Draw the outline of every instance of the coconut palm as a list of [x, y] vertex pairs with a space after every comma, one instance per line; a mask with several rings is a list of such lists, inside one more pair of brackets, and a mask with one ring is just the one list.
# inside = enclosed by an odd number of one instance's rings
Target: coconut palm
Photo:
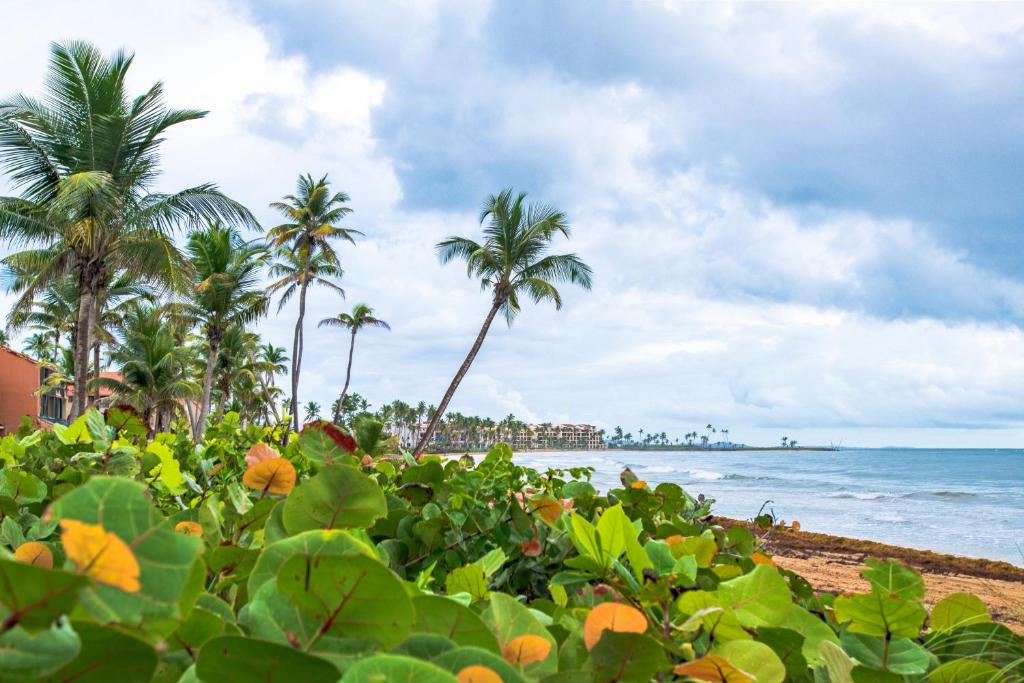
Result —
[[320, 418], [320, 406], [318, 402], [309, 401], [305, 407], [305, 418], [306, 422], [310, 422]]
[[[344, 294], [341, 288], [329, 281], [329, 277], [339, 278], [343, 275], [339, 258], [331, 243], [334, 239], [344, 239], [354, 244], [354, 236], [363, 234], [357, 230], [342, 227], [336, 224], [353, 211], [345, 204], [351, 199], [343, 192], [331, 193], [326, 175], [316, 181], [308, 174], [298, 178], [296, 195], [288, 195], [270, 206], [285, 216], [286, 222], [269, 230], [267, 237], [271, 245], [280, 250], [283, 266], [277, 274], [285, 276], [271, 287], [271, 291], [284, 290], [281, 305], [297, 290], [299, 295], [298, 310], [293, 342], [291, 376], [292, 405], [299, 406], [298, 392], [303, 346], [303, 326], [308, 285], [317, 283], [327, 285]], [[295, 431], [299, 428], [297, 409], [293, 418]]]
[[196, 426], [196, 440], [202, 440], [210, 410], [210, 399], [214, 378], [214, 371], [225, 335], [231, 327], [251, 324], [265, 314], [268, 306], [268, 297], [260, 287], [262, 270], [267, 260], [268, 252], [265, 247], [246, 243], [236, 229], [216, 224], [212, 224], [189, 233], [186, 249], [193, 271], [193, 286], [188, 298], [180, 303], [181, 310], [199, 325], [205, 337], [208, 349], [203, 380], [203, 389]]
[[40, 333], [36, 333], [25, 339], [23, 349], [25, 354], [42, 361], [51, 362], [55, 359], [50, 340], [46, 335]]
[[120, 51], [108, 58], [88, 43], [76, 42], [52, 46], [45, 95], [41, 100], [19, 94], [0, 104], [0, 164], [21, 196], [0, 198], [0, 239], [33, 248], [11, 255], [23, 272], [31, 273], [18, 292], [29, 302], [51, 282], [72, 276], [79, 289], [75, 347], [75, 410], [80, 414], [87, 404], [86, 371], [101, 294], [115, 275], [123, 270], [136, 279], [171, 287], [180, 284], [187, 267], [171, 236], [180, 225], [197, 226], [218, 218], [232, 224], [258, 225], [248, 210], [220, 193], [213, 185], [203, 184], [171, 194], [149, 192], [159, 173], [160, 147], [168, 130], [178, 124], [204, 117], [205, 111], [168, 109], [163, 102], [163, 86], [159, 82], [137, 97], [129, 96], [125, 82], [133, 57]]
[[520, 297], [527, 296], [535, 302], [550, 301], [559, 309], [562, 303], [561, 295], [555, 286], [556, 282], [569, 282], [587, 289], [591, 286], [592, 270], [575, 254], [552, 255], [547, 253], [554, 237], [560, 234], [566, 238], [570, 237], [570, 227], [565, 214], [547, 205], [525, 203], [526, 193], [515, 194], [510, 188], [487, 198], [480, 215], [484, 239], [481, 244], [464, 237], [449, 237], [436, 246], [442, 264], [461, 258], [467, 263], [467, 276], [480, 279], [482, 289], [491, 291], [491, 305], [476, 339], [432, 417], [415, 450], [416, 456], [421, 453], [455, 392], [476, 356], [496, 315], [501, 312], [510, 326], [521, 308]]
[[348, 389], [350, 382], [356, 336], [360, 329], [371, 327], [378, 327], [390, 330], [389, 324], [382, 320], [374, 317], [374, 311], [370, 306], [361, 303], [355, 305], [350, 313], [343, 312], [334, 317], [324, 319], [319, 322], [318, 327], [340, 327], [350, 331], [350, 345], [345, 380], [334, 415], [334, 422], [340, 422], [340, 408]]

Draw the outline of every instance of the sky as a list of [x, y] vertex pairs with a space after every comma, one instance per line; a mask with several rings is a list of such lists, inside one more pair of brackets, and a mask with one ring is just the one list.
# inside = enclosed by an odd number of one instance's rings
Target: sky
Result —
[[[137, 92], [162, 79], [171, 105], [211, 110], [206, 119], [176, 127], [165, 144], [161, 191], [211, 181], [252, 209], [266, 228], [279, 222], [267, 204], [293, 191], [299, 173], [325, 174], [352, 197], [349, 224], [367, 236], [341, 248], [347, 301], [326, 289], [311, 294], [300, 398], [329, 405], [343, 385], [347, 340], [339, 330], [315, 328], [316, 321], [367, 301], [393, 329], [366, 331], [357, 342], [352, 388], [376, 405], [394, 398], [437, 404], [478, 330], [490, 302], [458, 264], [439, 265], [432, 246], [447, 235], [479, 236], [478, 211], [484, 197], [509, 185], [568, 213], [574, 235], [554, 248], [583, 257], [596, 272], [591, 293], [564, 286], [564, 307], [528, 306], [510, 328], [496, 324], [449, 409], [473, 414], [661, 432], [674, 437], [711, 423], [738, 442], [768, 445], [786, 434], [804, 444], [1024, 447], [1024, 186], [1024, 6], [1016, 4], [742, 4], [579, 0], [451, 1], [211, 0], [121, 3], [100, 2], [54, 2], [46, 14], [22, 2], [5, 9], [9, 30], [0, 44], [0, 94], [41, 93], [50, 42], [84, 38], [108, 52], [122, 47], [137, 54], [129, 80]], [[294, 304], [259, 324], [266, 338], [290, 349]]]

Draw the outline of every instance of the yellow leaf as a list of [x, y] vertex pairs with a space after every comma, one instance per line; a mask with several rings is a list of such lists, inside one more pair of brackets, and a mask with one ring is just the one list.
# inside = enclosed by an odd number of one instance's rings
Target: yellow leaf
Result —
[[551, 650], [551, 644], [542, 637], [534, 635], [521, 635], [508, 642], [503, 649], [503, 656], [510, 664], [524, 666], [546, 659]]
[[175, 531], [183, 534], [187, 536], [192, 536], [201, 537], [203, 534], [202, 526], [198, 523], [193, 521], [181, 521], [176, 524]]
[[684, 676], [712, 683], [753, 683], [754, 678], [734, 666], [726, 659], [717, 655], [709, 655], [697, 660], [676, 666], [672, 672], [679, 676]]
[[760, 552], [753, 552], [750, 557], [752, 561], [756, 564], [761, 564], [766, 565], [772, 567], [777, 567], [772, 558]]
[[296, 481], [296, 472], [291, 462], [282, 458], [277, 458], [260, 462], [247, 469], [243, 476], [243, 481], [245, 485], [253, 489], [276, 494], [286, 495], [294, 488]]
[[471, 665], [460, 670], [456, 677], [459, 683], [503, 683], [502, 678], [494, 671], [486, 666], [478, 665]]
[[60, 525], [62, 532], [61, 539], [68, 557], [80, 571], [100, 583], [119, 588], [127, 592], [136, 592], [140, 590], [140, 569], [137, 559], [128, 545], [116, 535], [106, 530], [100, 525], [94, 525], [71, 519], [60, 520]]
[[539, 497], [531, 500], [532, 509], [542, 517], [548, 524], [554, 524], [561, 516], [564, 508], [560, 502], [551, 498], [545, 497]]
[[643, 480], [637, 480], [630, 483], [630, 488], [635, 489], [648, 489], [648, 484]]
[[52, 570], [53, 564], [53, 556], [48, 546], [40, 542], [33, 541], [21, 544], [15, 551], [15, 558], [22, 562]]
[[621, 633], [644, 633], [648, 627], [648, 622], [643, 613], [636, 609], [627, 605], [611, 602], [606, 602], [597, 606], [588, 614], [584, 624], [584, 642], [587, 650], [591, 650], [597, 644], [605, 630]]

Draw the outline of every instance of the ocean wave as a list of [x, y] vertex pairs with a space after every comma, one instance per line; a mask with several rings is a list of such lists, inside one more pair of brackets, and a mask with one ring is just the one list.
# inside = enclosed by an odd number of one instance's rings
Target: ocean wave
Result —
[[948, 499], [973, 498], [978, 497], [978, 494], [969, 492], [942, 490], [937, 491], [923, 492], [917, 492], [906, 494], [901, 497], [912, 499], [929, 499], [933, 498]]
[[872, 492], [834, 492], [824, 494], [825, 498], [840, 499], [875, 500], [877, 500], [896, 497], [892, 493]]
[[693, 479], [705, 481], [721, 480], [727, 475], [717, 472], [708, 470], [696, 469], [692, 469], [686, 473]]
[[673, 473], [678, 471], [678, 468], [670, 465], [655, 465], [653, 466], [645, 466], [642, 470], [645, 474], [648, 473], [656, 474], [663, 473]]

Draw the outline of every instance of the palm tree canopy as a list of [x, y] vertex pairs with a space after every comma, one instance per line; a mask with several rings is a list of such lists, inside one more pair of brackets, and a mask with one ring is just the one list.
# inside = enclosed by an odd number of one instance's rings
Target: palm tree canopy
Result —
[[378, 327], [389, 330], [391, 329], [388, 323], [375, 317], [373, 308], [366, 304], [360, 303], [355, 305], [350, 313], [343, 312], [333, 317], [324, 319], [319, 322], [318, 327], [342, 327], [356, 332], [365, 327]]
[[296, 194], [285, 196], [282, 201], [272, 203], [270, 207], [277, 210], [286, 218], [286, 222], [268, 230], [268, 241], [275, 247], [290, 245], [293, 250], [303, 253], [325, 252], [333, 262], [338, 263], [337, 256], [330, 244], [330, 240], [338, 238], [354, 243], [354, 236], [364, 234], [358, 230], [342, 227], [336, 224], [353, 211], [345, 204], [351, 199], [345, 192], [331, 194], [327, 174], [315, 181], [309, 173], [298, 178]]
[[281, 293], [277, 310], [280, 311], [305, 282], [308, 285], [322, 285], [337, 292], [344, 298], [345, 290], [333, 281], [342, 278], [344, 272], [331, 252], [318, 251], [312, 254], [308, 262], [304, 262], [302, 256], [296, 252], [286, 250], [278, 253], [277, 260], [270, 266], [270, 275], [275, 278], [266, 289], [269, 294]]
[[452, 236], [437, 244], [436, 249], [442, 264], [460, 258], [466, 260], [468, 277], [480, 279], [482, 289], [492, 291], [495, 302], [510, 325], [521, 309], [520, 296], [524, 293], [535, 302], [549, 300], [559, 309], [562, 303], [561, 295], [555, 286], [556, 282], [569, 282], [590, 290], [593, 270], [574, 254], [553, 255], [548, 253], [552, 239], [559, 234], [569, 238], [571, 231], [566, 214], [544, 204], [526, 204], [526, 193], [514, 194], [510, 187], [496, 195], [491, 195], [484, 203], [480, 216], [484, 240], [482, 244], [467, 238]]

